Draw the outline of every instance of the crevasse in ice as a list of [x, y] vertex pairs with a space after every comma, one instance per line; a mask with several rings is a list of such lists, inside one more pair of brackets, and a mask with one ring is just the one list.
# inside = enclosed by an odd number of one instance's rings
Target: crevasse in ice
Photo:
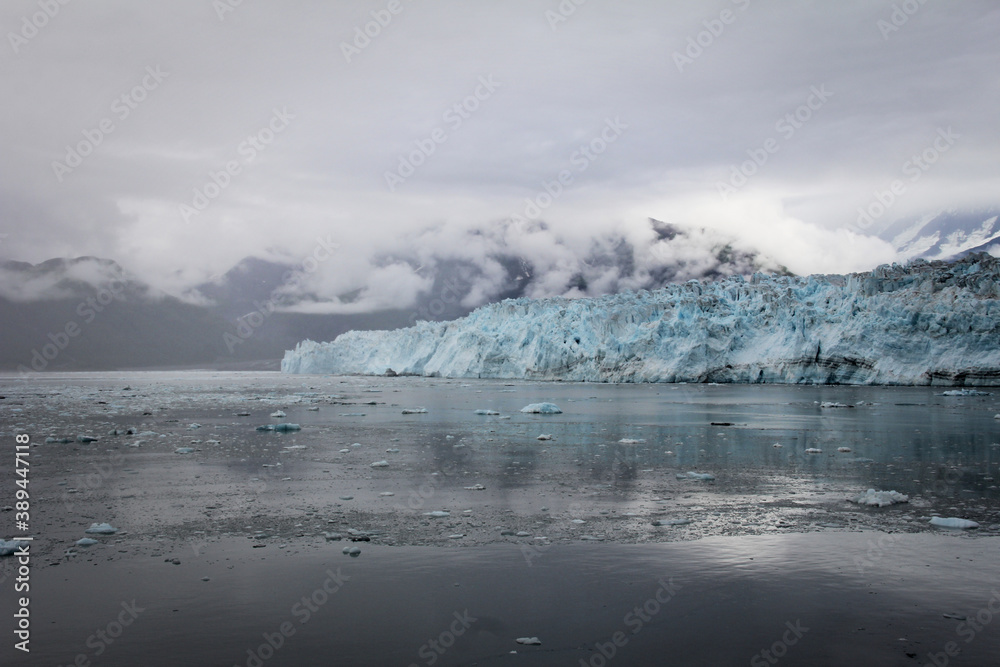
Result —
[[953, 263], [915, 261], [905, 266], [882, 266], [868, 273], [799, 277], [754, 274], [749, 281], [739, 276], [712, 282], [692, 281], [655, 290], [579, 299], [513, 299], [484, 306], [463, 318], [449, 322], [421, 322], [413, 327], [390, 331], [349, 331], [330, 343], [303, 341], [284, 355], [283, 372], [383, 375], [389, 367], [397, 373], [435, 376], [625, 382], [700, 382], [1000, 385], [1000, 260], [980, 253]]

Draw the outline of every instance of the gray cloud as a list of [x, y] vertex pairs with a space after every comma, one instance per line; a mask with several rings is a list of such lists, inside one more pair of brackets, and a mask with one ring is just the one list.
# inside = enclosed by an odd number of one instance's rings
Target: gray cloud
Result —
[[[589, 251], [591, 240], [618, 230], [639, 235], [648, 216], [732, 235], [799, 273], [857, 270], [894, 258], [891, 248], [851, 227], [858, 209], [903, 176], [905, 163], [932, 145], [940, 127], [961, 135], [891, 206], [886, 218], [943, 209], [995, 205], [1000, 182], [998, 104], [1000, 10], [994, 2], [924, 3], [893, 31], [894, 1], [786, 2], [771, 1], [586, 2], [564, 21], [549, 25], [559, 2], [399, 2], [399, 12], [348, 63], [343, 48], [390, 3], [245, 2], [220, 18], [209, 0], [136, 3], [106, 0], [66, 4], [15, 51], [8, 33], [0, 64], [6, 92], [0, 170], [0, 255], [26, 261], [84, 254], [115, 258], [132, 274], [175, 293], [220, 273], [247, 255], [298, 262], [309, 255], [318, 235], [331, 235], [343, 248], [306, 286], [322, 296], [361, 289], [356, 309], [399, 305], [428, 284], [405, 266], [379, 263], [407, 243], [484, 262], [483, 275], [501, 279], [484, 249], [455, 231], [521, 215], [564, 170], [573, 178], [537, 217], [546, 221], [552, 238], [529, 234], [504, 239], [551, 268], [553, 291]], [[16, 35], [39, 9], [35, 1], [13, 0], [0, 8], [0, 26]], [[768, 144], [778, 148], [724, 201], [718, 186]], [[385, 175], [430, 139], [435, 150], [393, 192]], [[580, 155], [615, 117], [628, 127], [591, 160]], [[52, 165], [81, 142], [98, 144], [72, 171], [57, 174]], [[823, 86], [831, 94], [801, 121], [794, 114]], [[689, 49], [690, 39], [705, 45], [679, 69], [676, 56]], [[483, 76], [499, 83], [488, 96], [475, 97]], [[186, 219], [181, 205], [195, 208], [199, 191], [208, 205]], [[288, 110], [287, 126], [273, 130], [275, 110]], [[414, 237], [435, 228], [440, 238]]]

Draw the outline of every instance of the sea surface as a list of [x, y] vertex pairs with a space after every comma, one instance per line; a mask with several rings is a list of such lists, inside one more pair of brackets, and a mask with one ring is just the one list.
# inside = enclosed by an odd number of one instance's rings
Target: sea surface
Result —
[[[31, 654], [14, 650], [15, 570], [13, 558], [0, 558], [0, 663], [16, 665], [717, 665], [994, 665], [1000, 652], [1000, 403], [997, 395], [945, 396], [943, 388], [740, 385], [622, 385], [182, 371], [0, 375], [0, 442], [8, 460], [0, 470], [0, 506], [15, 505], [14, 440], [19, 433], [31, 439]], [[907, 502], [879, 508], [847, 502], [869, 488], [905, 494]], [[88, 526], [104, 521], [118, 529], [87, 548], [76, 544]], [[933, 515], [974, 520], [978, 530], [944, 530], [929, 525]], [[560, 406], [561, 415], [525, 414], [520, 408], [543, 400]], [[0, 539], [18, 535], [12, 512], [2, 512]], [[296, 423], [301, 431], [257, 431], [258, 425]]]

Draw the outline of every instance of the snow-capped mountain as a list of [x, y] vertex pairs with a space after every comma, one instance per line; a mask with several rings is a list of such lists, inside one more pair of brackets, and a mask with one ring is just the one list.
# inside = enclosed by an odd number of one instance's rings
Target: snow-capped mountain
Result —
[[456, 322], [421, 322], [415, 327], [392, 331], [351, 331], [326, 344], [306, 340], [284, 355], [282, 370], [289, 373], [383, 374], [388, 372], [460, 377], [558, 379], [575, 381], [652, 382], [703, 382], [1000, 385], [1000, 261], [982, 252], [953, 263], [916, 261], [906, 266], [882, 266], [869, 273], [802, 277], [754, 275], [749, 282], [738, 276], [710, 282], [689, 281], [660, 289], [581, 299], [515, 299], [489, 305]]
[[892, 244], [899, 254], [900, 262], [915, 258], [931, 260], [945, 260], [957, 258], [976, 252], [989, 252], [994, 255], [1000, 255], [1000, 207], [967, 211], [940, 211], [894, 221], [874, 230], [878, 237]]

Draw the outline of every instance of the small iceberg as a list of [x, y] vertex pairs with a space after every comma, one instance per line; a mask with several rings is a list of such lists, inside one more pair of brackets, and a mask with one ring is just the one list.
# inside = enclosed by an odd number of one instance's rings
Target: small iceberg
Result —
[[641, 439], [623, 438], [618, 441], [619, 444], [629, 445], [642, 444], [646, 442], [646, 439]]
[[518, 644], [527, 645], [541, 645], [541, 642], [538, 637], [522, 637], [515, 640]]
[[676, 479], [689, 479], [707, 481], [712, 481], [716, 479], [714, 475], [707, 473], [700, 473], [692, 471], [685, 473], [680, 473], [676, 475]]
[[803, 451], [808, 454], [820, 454], [822, 453], [822, 449], [818, 448], [807, 448]]
[[29, 544], [28, 542], [15, 539], [10, 541], [6, 541], [0, 538], [0, 557], [5, 556], [9, 556], [15, 553], [15, 552], [20, 546]]
[[270, 424], [256, 427], [256, 431], [269, 432], [292, 432], [301, 430], [301, 426], [299, 424], [289, 423], [281, 423], [277, 424]]
[[523, 413], [542, 414], [561, 414], [562, 410], [555, 404], [548, 402], [528, 404], [519, 411]]
[[446, 511], [442, 511], [433, 511], [424, 513], [424, 515], [429, 517], [436, 518], [445, 518], [450, 516], [450, 512]]
[[837, 451], [843, 453], [849, 453], [853, 450], [849, 447], [843, 446], [839, 447], [838, 447]]
[[929, 520], [931, 525], [943, 528], [952, 529], [975, 529], [980, 527], [979, 523], [969, 520], [951, 517], [947, 518], [941, 517], [933, 517]]
[[820, 404], [820, 408], [853, 408], [854, 406], [837, 402], [829, 401], [825, 401]]
[[87, 529], [84, 532], [88, 534], [94, 534], [109, 535], [117, 533], [118, 529], [113, 527], [107, 523], [94, 523]]
[[379, 460], [381, 461], [377, 461], [370, 464], [370, 467], [375, 468], [379, 468], [386, 467], [390, 466], [387, 460]]
[[880, 491], [870, 488], [865, 493], [846, 499], [850, 502], [861, 505], [882, 507], [900, 503], [905, 503], [909, 501], [909, 497], [893, 490], [889, 491]]
[[477, 409], [474, 414], [478, 415], [491, 416], [496, 416], [500, 415], [500, 412], [492, 410], [484, 409]]
[[949, 390], [941, 393], [940, 396], [959, 397], [982, 396], [987, 396], [991, 395], [990, 392], [986, 392], [972, 389], [957, 389], [955, 390]]
[[419, 407], [417, 408], [404, 408], [401, 413], [405, 415], [408, 414], [425, 414], [428, 412], [426, 408]]
[[471, 486], [467, 486], [463, 488], [466, 490], [471, 490], [480, 491], [485, 490], [485, 486], [477, 483]]
[[282, 410], [278, 410], [274, 412], [269, 415], [273, 418], [282, 418], [286, 417], [286, 413]]
[[76, 542], [76, 545], [80, 547], [87, 547], [95, 545], [100, 543], [99, 541], [92, 538], [82, 538]]
[[548, 441], [553, 440], [553, 436], [550, 434], [539, 434], [536, 439], [540, 441]]
[[187, 454], [194, 453], [195, 449], [191, 447], [179, 447], [175, 449], [175, 453], [180, 454]]

